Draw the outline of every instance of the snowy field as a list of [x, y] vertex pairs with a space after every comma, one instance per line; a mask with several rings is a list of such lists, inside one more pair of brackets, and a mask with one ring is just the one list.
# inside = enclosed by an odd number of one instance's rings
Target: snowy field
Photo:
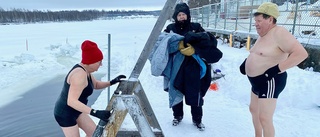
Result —
[[[16, 25], [6, 25], [0, 26], [0, 70], [1, 79], [0, 80], [0, 108], [22, 97], [25, 91], [43, 83], [60, 74], [66, 74], [73, 65], [80, 62], [81, 54], [80, 46], [83, 41], [87, 39], [95, 41], [104, 52], [105, 58], [102, 66], [97, 73], [102, 73], [107, 75], [107, 50], [108, 34], [111, 34], [111, 78], [121, 74], [129, 76], [146, 42], [157, 19], [154, 17], [146, 17], [142, 18], [137, 18], [110, 20], [101, 20], [82, 22], [72, 22]], [[254, 131], [248, 106], [250, 99], [250, 84], [246, 77], [239, 72], [238, 67], [249, 53], [246, 49], [236, 49], [223, 44], [219, 41], [219, 48], [224, 54], [223, 58], [217, 63], [213, 65], [214, 68], [222, 69], [222, 73], [226, 74], [225, 79], [219, 79], [217, 82], [219, 86], [219, 91], [208, 91], [205, 100], [203, 122], [206, 127], [204, 132], [198, 131], [192, 124], [190, 109], [189, 105], [184, 107], [185, 113], [184, 119], [179, 126], [174, 127], [170, 124], [173, 118], [171, 109], [169, 108], [168, 95], [162, 88], [162, 77], [155, 77], [150, 74], [150, 63], [147, 62], [139, 78], [157, 118], [164, 134], [167, 137], [173, 137], [182, 136], [189, 137], [200, 136], [207, 137], [211, 136], [220, 137], [234, 137], [238, 136], [247, 137], [254, 137]], [[274, 122], [276, 130], [276, 136], [281, 137], [316, 137], [320, 135], [320, 83], [320, 73], [304, 70], [295, 67], [288, 70], [288, 77], [287, 86], [278, 99], [278, 103], [274, 117]], [[96, 101], [92, 107], [96, 109], [103, 109], [106, 107], [107, 95], [107, 90], [104, 90]], [[130, 117], [127, 117], [122, 126], [123, 129], [134, 129], [135, 127]], [[117, 87], [112, 86], [111, 93]], [[101, 80], [106, 81], [106, 76]], [[93, 118], [97, 123], [98, 119]]]

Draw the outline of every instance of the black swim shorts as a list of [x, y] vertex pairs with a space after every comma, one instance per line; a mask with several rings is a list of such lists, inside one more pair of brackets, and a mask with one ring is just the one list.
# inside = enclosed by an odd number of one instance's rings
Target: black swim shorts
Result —
[[55, 119], [60, 126], [63, 127], [68, 127], [75, 126], [77, 123], [77, 119], [81, 113], [81, 112], [78, 111], [65, 104], [61, 103], [61, 101], [57, 101], [54, 110], [54, 115]]
[[275, 77], [270, 80], [266, 80], [265, 76], [264, 75], [260, 75], [255, 77], [248, 77], [249, 80], [252, 86], [251, 91], [260, 98], [278, 98], [279, 94], [282, 92], [286, 85], [287, 75], [287, 73], [285, 72], [275, 76]]
[[68, 127], [75, 126], [77, 123], [77, 121], [76, 121], [78, 117], [79, 116], [64, 116], [54, 115], [55, 119], [60, 126], [63, 127]]

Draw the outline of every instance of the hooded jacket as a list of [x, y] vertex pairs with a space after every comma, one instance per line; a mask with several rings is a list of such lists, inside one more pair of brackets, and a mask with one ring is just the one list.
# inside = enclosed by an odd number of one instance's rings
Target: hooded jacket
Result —
[[[168, 33], [171, 31], [175, 32], [176, 33], [184, 36], [188, 31], [197, 32], [203, 32], [205, 31], [201, 26], [199, 23], [195, 23], [191, 22], [191, 17], [189, 8], [187, 4], [185, 3], [180, 3], [176, 5], [173, 16], [171, 17], [173, 18], [175, 22], [171, 24], [168, 25], [164, 31]], [[187, 20], [183, 21], [178, 21], [177, 16], [181, 11], [187, 15]]]

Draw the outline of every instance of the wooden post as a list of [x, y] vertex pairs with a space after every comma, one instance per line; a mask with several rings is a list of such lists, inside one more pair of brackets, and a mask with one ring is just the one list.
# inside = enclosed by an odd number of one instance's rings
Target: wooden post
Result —
[[230, 34], [229, 41], [230, 48], [231, 47], [233, 47], [233, 38], [232, 34]]
[[250, 50], [251, 43], [251, 39], [250, 35], [248, 35], [247, 40], [246, 46], [247, 50]]

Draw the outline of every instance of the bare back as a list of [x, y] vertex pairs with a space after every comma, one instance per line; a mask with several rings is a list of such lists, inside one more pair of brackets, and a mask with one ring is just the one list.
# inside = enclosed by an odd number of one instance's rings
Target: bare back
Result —
[[268, 32], [265, 36], [261, 37], [259, 37], [251, 50], [246, 62], [246, 72], [248, 76], [252, 77], [257, 76], [262, 74], [268, 69], [283, 61], [287, 58], [289, 54], [284, 52], [280, 47], [279, 43], [277, 41], [276, 35], [274, 34], [278, 28], [280, 26], [276, 26]]

